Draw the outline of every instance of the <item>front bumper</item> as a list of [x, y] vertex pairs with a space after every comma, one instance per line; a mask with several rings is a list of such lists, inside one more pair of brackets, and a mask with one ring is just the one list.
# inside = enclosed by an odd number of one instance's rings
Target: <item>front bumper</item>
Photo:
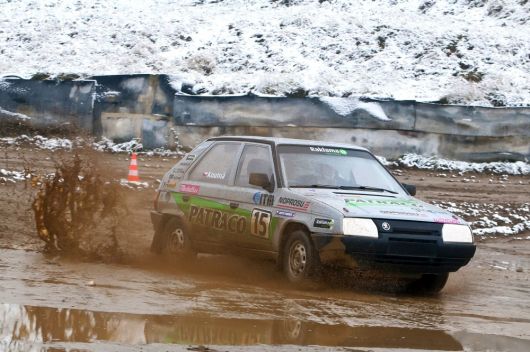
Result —
[[474, 255], [476, 248], [475, 244], [444, 243], [441, 237], [431, 236], [419, 236], [415, 234], [408, 235], [404, 234], [396, 235], [389, 233], [380, 233], [378, 239], [365, 237], [322, 234], [314, 233], [312, 237], [315, 245], [320, 254], [321, 262], [328, 263], [342, 264], [346, 266], [413, 274], [420, 273], [440, 273], [457, 271], [461, 267], [467, 264]]

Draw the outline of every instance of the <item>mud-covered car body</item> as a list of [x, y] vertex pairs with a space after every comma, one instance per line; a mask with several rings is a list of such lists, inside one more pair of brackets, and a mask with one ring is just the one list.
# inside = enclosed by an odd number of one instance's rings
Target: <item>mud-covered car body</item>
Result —
[[155, 229], [154, 248], [162, 246], [159, 233], [168, 217], [178, 217], [189, 230], [193, 249], [197, 252], [232, 252], [269, 257], [280, 262], [288, 235], [294, 230], [302, 230], [309, 237], [321, 263], [330, 263], [354, 267], [383, 269], [405, 274], [445, 273], [456, 271], [474, 256], [475, 248], [469, 226], [460, 218], [442, 209], [413, 198], [408, 192], [372, 154], [363, 148], [341, 144], [278, 138], [246, 137], [216, 137], [203, 142], [181, 160], [166, 174], [161, 183], [152, 218]]

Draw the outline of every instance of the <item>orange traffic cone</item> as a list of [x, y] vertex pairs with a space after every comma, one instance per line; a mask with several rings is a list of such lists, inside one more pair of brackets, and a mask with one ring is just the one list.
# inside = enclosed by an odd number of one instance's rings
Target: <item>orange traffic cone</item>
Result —
[[140, 182], [139, 174], [138, 171], [137, 158], [136, 153], [133, 152], [131, 156], [131, 161], [130, 161], [128, 177], [127, 181], [130, 182]]

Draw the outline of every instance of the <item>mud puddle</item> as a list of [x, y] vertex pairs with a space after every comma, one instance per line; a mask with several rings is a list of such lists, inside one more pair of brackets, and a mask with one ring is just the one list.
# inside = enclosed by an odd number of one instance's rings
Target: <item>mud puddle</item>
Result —
[[[275, 346], [282, 345], [282, 350], [298, 350], [295, 346], [304, 346], [304, 350], [396, 350], [461, 350], [530, 351], [529, 256], [526, 241], [517, 245], [497, 243], [493, 246], [484, 246], [470, 266], [452, 275], [446, 289], [437, 297], [418, 297], [367, 290], [357, 286], [326, 283], [317, 289], [303, 290], [290, 287], [271, 266], [234, 257], [212, 256], [199, 257], [192, 268], [162, 268], [155, 264], [156, 257], [145, 256], [146, 264], [106, 264], [45, 257], [37, 252], [0, 248], [0, 313], [0, 351], [160, 351], [184, 350], [204, 345], [213, 350], [229, 351], [258, 350], [274, 350]], [[495, 263], [499, 261], [513, 263], [501, 271]]]
[[[332, 325], [296, 320], [248, 319], [235, 319], [187, 315], [142, 315], [119, 313], [96, 312], [87, 310], [47, 308], [4, 303], [0, 308], [0, 316], [3, 321], [0, 346], [5, 351], [17, 351], [26, 348], [38, 348], [42, 351], [57, 351], [57, 345], [91, 344], [91, 349], [98, 350], [111, 344], [126, 346], [153, 345], [157, 344], [185, 346], [192, 351], [195, 346], [234, 346], [287, 345], [333, 347], [353, 347], [364, 348], [457, 351], [467, 348], [475, 349], [484, 346], [496, 350], [527, 351], [530, 346], [529, 341], [519, 339], [460, 332], [452, 333], [430, 329], [375, 326], [350, 326], [342, 324]], [[200, 350], [206, 350], [206, 347], [195, 347]]]

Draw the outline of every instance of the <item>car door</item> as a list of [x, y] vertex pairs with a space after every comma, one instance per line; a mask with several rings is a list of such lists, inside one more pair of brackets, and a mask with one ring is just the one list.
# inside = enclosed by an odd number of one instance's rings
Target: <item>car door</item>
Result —
[[227, 196], [236, 207], [232, 209], [232, 212], [247, 219], [246, 224], [245, 231], [234, 233], [227, 239], [235, 246], [266, 251], [272, 250], [272, 236], [276, 222], [273, 218], [272, 208], [274, 201], [274, 194], [267, 191], [261, 187], [256, 186], [249, 184], [249, 177], [250, 173], [265, 173], [275, 185], [275, 178], [273, 161], [271, 148], [268, 144], [252, 143], [245, 143], [239, 161], [234, 181], [232, 186], [228, 188]]
[[190, 170], [184, 180], [180, 185], [181, 199], [187, 218], [192, 230], [194, 241], [207, 245], [223, 245], [223, 237], [225, 232], [233, 230], [242, 230], [243, 224], [232, 217], [229, 198], [227, 194], [227, 187], [233, 180], [242, 143], [231, 141], [215, 142], [212, 146]]

